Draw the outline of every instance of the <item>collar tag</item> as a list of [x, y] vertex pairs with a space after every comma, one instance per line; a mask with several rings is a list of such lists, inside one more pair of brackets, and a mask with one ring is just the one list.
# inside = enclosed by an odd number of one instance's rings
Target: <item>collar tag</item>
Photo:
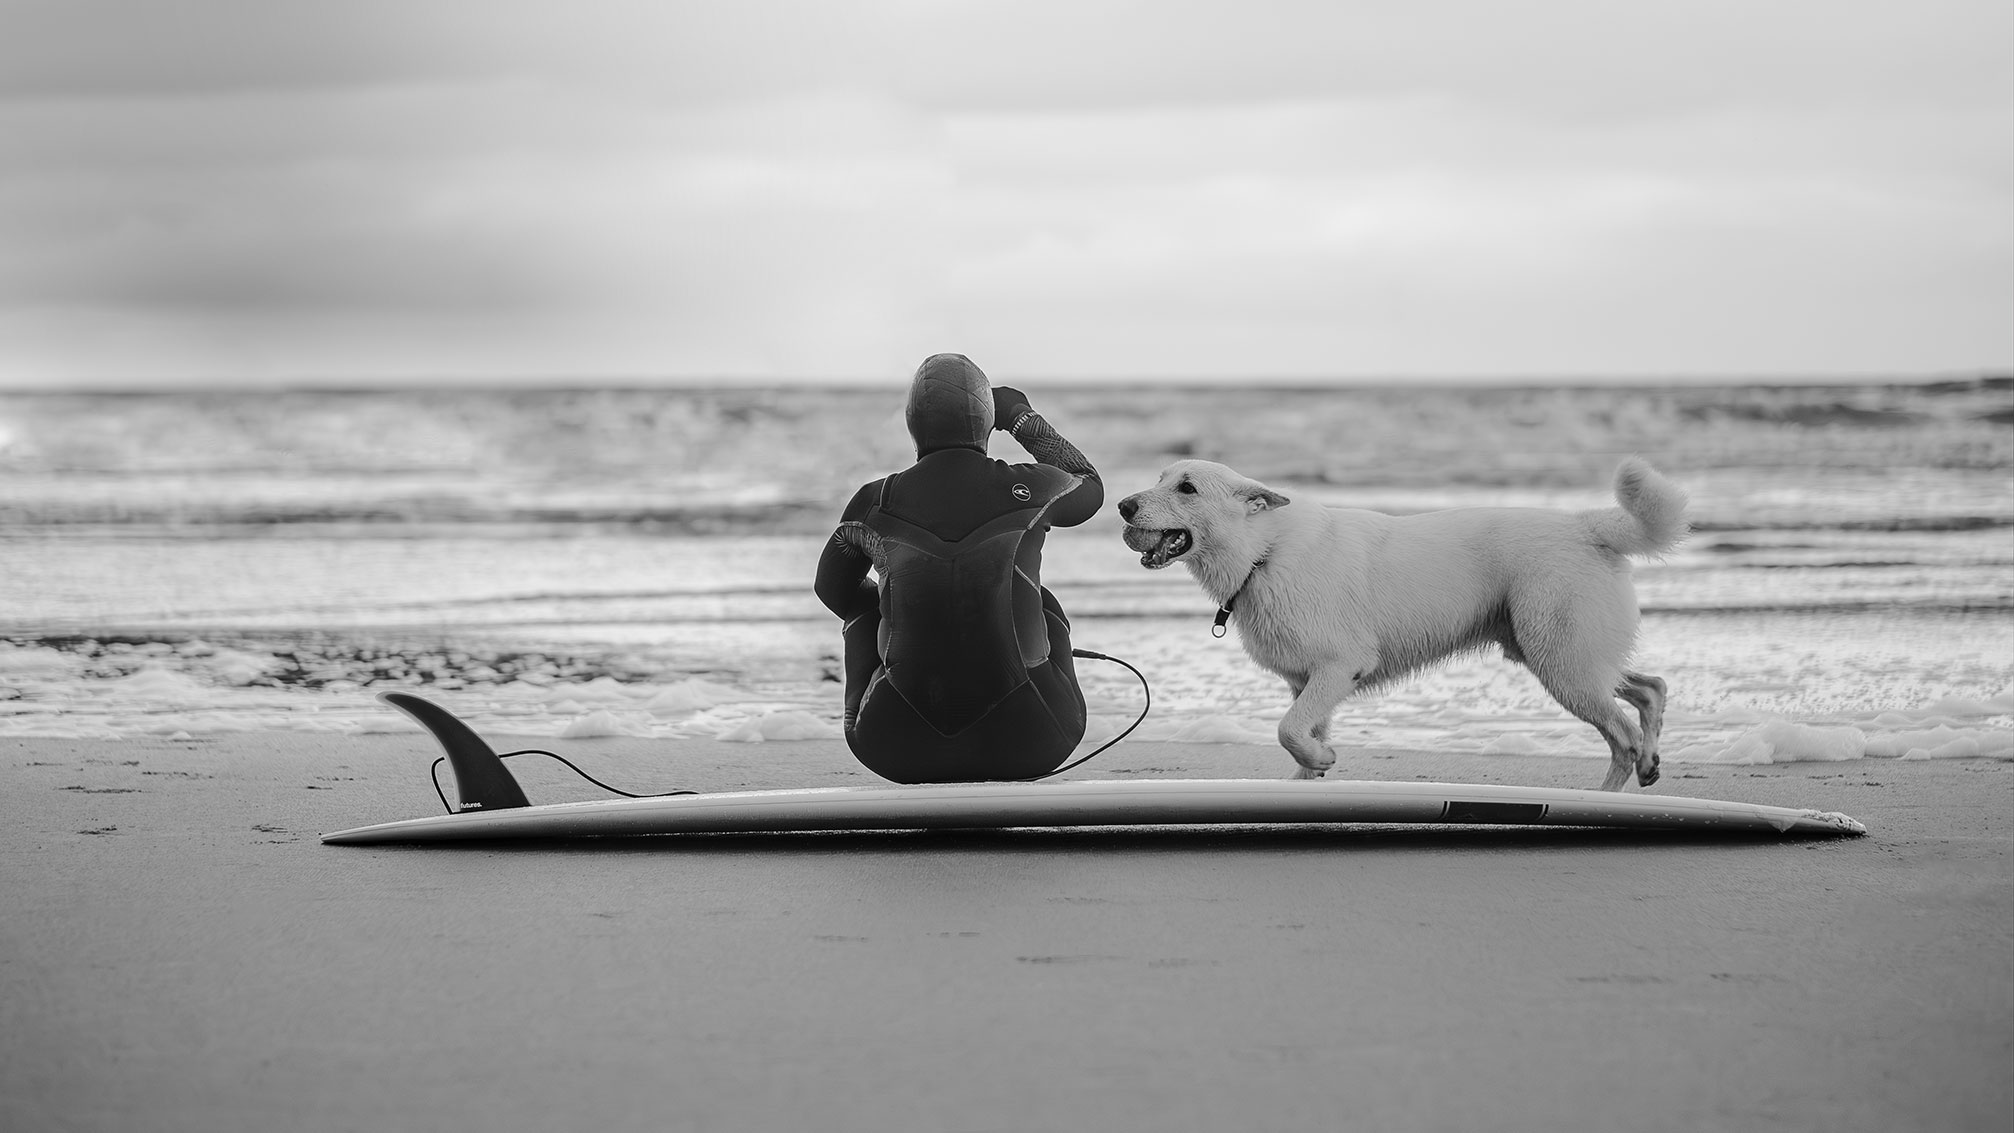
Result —
[[1259, 569], [1266, 565], [1266, 560], [1262, 559], [1255, 564], [1235, 593], [1218, 608], [1212, 629], [1212, 637], [1221, 638], [1226, 635], [1226, 624], [1232, 615], [1235, 604], [1256, 575]]

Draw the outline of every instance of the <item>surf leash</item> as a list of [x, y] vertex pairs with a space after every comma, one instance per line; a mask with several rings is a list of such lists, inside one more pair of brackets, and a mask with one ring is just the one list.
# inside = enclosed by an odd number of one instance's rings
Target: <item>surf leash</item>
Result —
[[1131, 664], [1121, 659], [1086, 649], [1072, 648], [1072, 655], [1076, 657], [1108, 661], [1122, 666], [1132, 672], [1142, 685], [1144, 701], [1140, 715], [1118, 735], [1084, 756], [1044, 774], [1013, 781], [1034, 782], [1055, 776], [1079, 766], [1112, 747], [1132, 733], [1145, 719], [1151, 708], [1151, 689], [1145, 676]]
[[[684, 789], [652, 794], [635, 794], [607, 784], [592, 776], [564, 757], [545, 749], [523, 749], [498, 754], [498, 759], [505, 759], [520, 755], [533, 754], [547, 755], [565, 765], [585, 780], [614, 794], [629, 798], [655, 798], [682, 795], [693, 795], [700, 792]], [[430, 778], [445, 809], [451, 814], [458, 813], [448, 804], [438, 779], [438, 769], [447, 757], [438, 757], [430, 767]]]

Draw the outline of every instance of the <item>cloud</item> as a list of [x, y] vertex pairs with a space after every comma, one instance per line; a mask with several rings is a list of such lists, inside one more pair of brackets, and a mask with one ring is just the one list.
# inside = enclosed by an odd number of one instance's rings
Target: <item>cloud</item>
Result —
[[336, 5], [284, 0], [200, 0], [170, 5], [124, 3], [119, 0], [7, 0], [4, 8], [9, 34], [0, 41], [0, 95], [19, 98], [164, 96], [325, 86], [347, 86], [439, 75], [441, 60], [429, 59], [425, 43], [412, 37], [413, 23], [401, 17], [400, 5], [371, 0]]
[[1568, 373], [1914, 369], [2014, 364], [2014, 107], [2010, 13], [2001, 3], [1613, 5], [1577, 0], [1511, 6], [1440, 0], [1398, 6], [1292, 2], [890, 0], [844, 5], [785, 0], [736, 3], [210, 0], [174, 6], [12, 2], [0, 69], [0, 382], [438, 377], [862, 376], [900, 371], [934, 349], [962, 349], [1039, 373]]
[[1661, 123], [1579, 122], [1569, 127], [1443, 98], [1380, 103], [1315, 103], [1066, 115], [975, 116], [952, 132], [963, 180], [961, 227], [987, 239], [961, 262], [947, 305], [970, 340], [1048, 371], [1290, 375], [1393, 374], [1887, 371], [1977, 365], [2006, 357], [2006, 321], [1992, 306], [2010, 298], [2014, 243], [2004, 176], [1972, 148], [2001, 124], [1998, 110], [1965, 117], [1914, 109], [1873, 113], [1702, 113]]
[[1516, 5], [1426, 0], [1400, 5], [1307, 0], [897, 0], [747, 0], [670, 5], [639, 0], [355, 0], [337, 6], [308, 0], [196, 0], [174, 5], [134, 5], [113, 0], [8, 0], [9, 37], [0, 42], [0, 93], [53, 95], [166, 94], [511, 78], [621, 86], [677, 102], [786, 97], [812, 90], [875, 90], [928, 110], [1049, 110], [1441, 94], [1584, 114], [1692, 111], [1704, 106], [1813, 105], [1904, 100], [1923, 105], [1969, 104], [2003, 95], [2014, 12], [1995, 0], [1778, 0], [1764, 7], [1740, 0], [1616, 4], [1602, 0], [1552, 0]]
[[[904, 252], [908, 222], [943, 180], [910, 115], [884, 103], [838, 96], [692, 109], [625, 102], [591, 90], [553, 91], [514, 81], [439, 89], [404, 87], [218, 94], [133, 102], [119, 115], [67, 101], [0, 112], [40, 120], [13, 133], [0, 217], [12, 254], [0, 264], [0, 312], [11, 308], [12, 343], [42, 343], [0, 364], [31, 380], [37, 368], [122, 375], [180, 365], [183, 378], [225, 377], [244, 367], [316, 374], [346, 367], [385, 377], [405, 370], [543, 375], [816, 372], [829, 355], [854, 356], [887, 336], [895, 294], [921, 266]], [[78, 335], [94, 313], [118, 333]]]

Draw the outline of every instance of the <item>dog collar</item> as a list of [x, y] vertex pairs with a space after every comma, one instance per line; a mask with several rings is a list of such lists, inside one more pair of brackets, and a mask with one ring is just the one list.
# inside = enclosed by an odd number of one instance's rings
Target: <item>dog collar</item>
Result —
[[1267, 563], [1263, 559], [1253, 565], [1252, 569], [1238, 589], [1232, 596], [1219, 606], [1211, 630], [1213, 637], [1220, 638], [1225, 637], [1227, 623], [1234, 611], [1235, 604], [1259, 569]]

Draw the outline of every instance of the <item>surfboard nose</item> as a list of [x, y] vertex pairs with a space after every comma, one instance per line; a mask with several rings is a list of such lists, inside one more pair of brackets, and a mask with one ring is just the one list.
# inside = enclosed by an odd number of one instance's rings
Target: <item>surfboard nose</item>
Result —
[[440, 706], [413, 694], [388, 691], [379, 693], [377, 699], [406, 714], [430, 733], [440, 743], [453, 770], [459, 798], [458, 812], [483, 811], [528, 807], [530, 802], [498, 756], [467, 724]]

